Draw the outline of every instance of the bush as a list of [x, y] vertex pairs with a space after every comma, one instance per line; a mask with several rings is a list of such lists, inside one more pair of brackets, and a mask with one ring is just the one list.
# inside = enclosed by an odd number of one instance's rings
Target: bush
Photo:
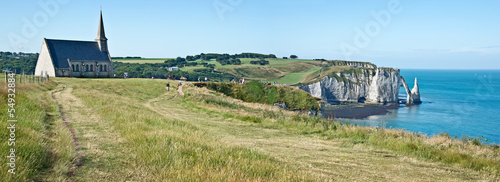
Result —
[[271, 105], [275, 103], [284, 103], [291, 110], [302, 110], [306, 111], [311, 110], [318, 111], [320, 110], [320, 106], [316, 99], [312, 96], [306, 92], [292, 87], [280, 86], [271, 86], [265, 85], [257, 81], [252, 81], [244, 84], [228, 83], [215, 83], [211, 82], [207, 83], [195, 83], [195, 86], [202, 87], [207, 87], [207, 88], [218, 92], [223, 93], [228, 96], [248, 102], [260, 103], [267, 104]]

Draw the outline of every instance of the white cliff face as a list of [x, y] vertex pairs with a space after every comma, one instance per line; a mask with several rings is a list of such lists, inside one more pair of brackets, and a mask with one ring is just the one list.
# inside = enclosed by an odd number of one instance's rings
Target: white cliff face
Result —
[[340, 79], [334, 78], [324, 77], [322, 81], [308, 85], [300, 86], [299, 88], [308, 92], [312, 95], [321, 98], [324, 102], [332, 103], [342, 101], [351, 101], [356, 102], [360, 100], [365, 100], [368, 102], [398, 102], [398, 94], [401, 83], [399, 69], [376, 68], [378, 69], [362, 69], [362, 73], [338, 73], [337, 76]]
[[393, 70], [395, 69], [378, 68], [375, 75], [372, 80], [370, 87], [370, 91], [367, 100], [373, 102], [382, 102], [380, 103], [389, 102], [398, 102], [398, 98], [399, 90], [401, 84], [400, 75], [400, 69]]

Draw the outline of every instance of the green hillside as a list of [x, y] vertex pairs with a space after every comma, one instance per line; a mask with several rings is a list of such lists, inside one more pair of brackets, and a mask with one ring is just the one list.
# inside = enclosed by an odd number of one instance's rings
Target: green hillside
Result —
[[[346, 123], [301, 115], [295, 112], [278, 109], [268, 104], [248, 103], [205, 88], [199, 88], [187, 82], [182, 88], [174, 81], [170, 82], [171, 90], [167, 91], [164, 85], [170, 81], [155, 79], [100, 79], [54, 78], [50, 83], [17, 85], [16, 112], [19, 122], [17, 133], [17, 168], [16, 175], [9, 174], [2, 166], [0, 173], [1, 181], [327, 181], [331, 180], [350, 181], [499, 181], [500, 158], [498, 145], [484, 145], [474, 139], [458, 141], [445, 134], [429, 137], [398, 130], [356, 126]], [[2, 102], [6, 103], [7, 94], [5, 82], [0, 81], [0, 94]], [[0, 154], [7, 157], [9, 148], [6, 142], [0, 142]], [[1, 130], [0, 138], [4, 140], [9, 136], [7, 130]], [[1, 121], [6, 121], [8, 117], [5, 111], [0, 113]], [[5, 166], [8, 159], [2, 156], [0, 163]], [[0, 122], [1, 129], [9, 125], [5, 122]]]
[[[192, 81], [206, 77], [213, 81], [223, 82], [227, 82], [233, 79], [238, 80], [242, 78], [250, 80], [278, 82], [279, 84], [296, 85], [317, 81], [324, 76], [335, 76], [331, 73], [336, 73], [355, 70], [359, 68], [347, 65], [354, 63], [365, 66], [377, 67], [369, 62], [356, 62], [336, 60], [329, 60], [319, 59], [315, 60], [305, 59], [289, 59], [277, 58], [273, 55], [267, 55], [252, 53], [245, 53], [233, 55], [225, 54], [202, 54], [194, 56], [188, 56], [184, 58], [179, 57], [175, 59], [150, 59], [146, 58], [138, 59], [114, 59], [115, 65], [115, 74], [120, 75], [126, 72], [133, 78], [148, 78], [152, 77], [159, 78], [165, 78], [169, 75], [182, 75]], [[169, 67], [179, 67], [181, 71], [175, 71], [169, 72], [165, 69]]]

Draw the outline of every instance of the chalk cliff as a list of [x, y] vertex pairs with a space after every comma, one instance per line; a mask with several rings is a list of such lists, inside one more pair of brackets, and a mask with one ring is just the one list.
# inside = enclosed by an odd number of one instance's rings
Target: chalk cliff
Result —
[[377, 68], [373, 69], [369, 68], [361, 68], [357, 72], [345, 73], [337, 73], [330, 77], [327, 76], [323, 77], [322, 81], [307, 85], [299, 86], [299, 88], [308, 92], [312, 95], [320, 98], [327, 103], [333, 103], [341, 101], [356, 101], [379, 102], [398, 102], [398, 96], [399, 88], [401, 84], [400, 79], [400, 72], [398, 69], [386, 68]]
[[[399, 89], [402, 85], [406, 85], [404, 78], [400, 77], [400, 69], [384, 68], [363, 68], [357, 68], [356, 71], [351, 71], [348, 73], [335, 73], [330, 76], [325, 76], [321, 81], [301, 86], [298, 87], [316, 97], [320, 98], [324, 101], [331, 104], [341, 101], [362, 102], [397, 103], [398, 99]], [[411, 97], [412, 102], [418, 103], [420, 102], [420, 98], [417, 81], [415, 82], [415, 86], [412, 91], [414, 94], [410, 93], [408, 88], [407, 92]]]

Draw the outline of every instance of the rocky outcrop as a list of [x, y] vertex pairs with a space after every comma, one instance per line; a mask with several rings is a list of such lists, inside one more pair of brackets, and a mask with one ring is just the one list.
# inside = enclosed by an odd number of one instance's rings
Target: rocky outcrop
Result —
[[406, 103], [409, 104], [418, 104], [422, 103], [420, 99], [420, 95], [419, 90], [417, 78], [415, 78], [414, 86], [411, 92], [404, 78], [402, 77], [401, 76], [402, 84], [402, 85], [405, 89], [407, 94], [407, 98]]
[[398, 94], [401, 83], [400, 77], [401, 78], [399, 69], [385, 68], [377, 68], [373, 69], [369, 68], [359, 68], [349, 73], [337, 73], [329, 77], [327, 76], [323, 77], [322, 81], [306, 85], [300, 86], [298, 87], [314, 96], [319, 98], [328, 103], [335, 103], [341, 101], [351, 101], [355, 102], [365, 100], [368, 102], [378, 102], [382, 103], [393, 102], [398, 102]]

